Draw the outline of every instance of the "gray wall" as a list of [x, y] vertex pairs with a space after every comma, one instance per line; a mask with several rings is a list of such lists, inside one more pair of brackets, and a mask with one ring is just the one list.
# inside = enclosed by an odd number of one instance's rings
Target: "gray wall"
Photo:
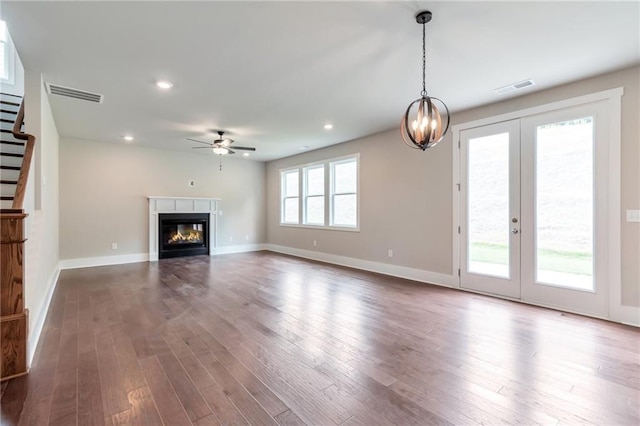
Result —
[[[148, 196], [207, 197], [222, 198], [218, 208], [224, 212], [218, 223], [218, 247], [264, 242], [265, 163], [224, 157], [223, 170], [219, 171], [218, 157], [211, 155], [189, 154], [140, 147], [133, 144], [114, 144], [64, 138], [60, 141], [60, 256], [61, 260], [144, 253], [148, 252]], [[195, 180], [195, 187], [189, 187], [186, 183], [191, 179]], [[113, 242], [118, 244], [117, 250], [110, 249]]]
[[[453, 146], [450, 135], [439, 145], [425, 153], [407, 148], [400, 138], [399, 131], [394, 130], [330, 147], [267, 163], [267, 242], [274, 244], [415, 268], [439, 273], [452, 274], [452, 164]], [[455, 113], [451, 123], [457, 124], [622, 86], [624, 90], [622, 109], [622, 258], [622, 304], [640, 307], [640, 226], [636, 223], [626, 223], [624, 218], [626, 209], [640, 209], [640, 133], [639, 128], [640, 66], [628, 69], [489, 105], [481, 108]], [[360, 233], [285, 227], [279, 226], [279, 169], [356, 152], [360, 152], [361, 229]], [[387, 249], [394, 249], [394, 258], [387, 257]], [[318, 243], [317, 248], [312, 245], [314, 238]]]

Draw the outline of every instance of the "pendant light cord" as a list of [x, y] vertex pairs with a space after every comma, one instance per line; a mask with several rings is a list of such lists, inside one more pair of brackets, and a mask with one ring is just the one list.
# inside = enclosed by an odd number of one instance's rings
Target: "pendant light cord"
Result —
[[423, 86], [421, 94], [423, 97], [427, 95], [426, 86], [426, 23], [423, 22], [423, 37], [422, 41], [423, 43], [422, 72], [422, 80]]

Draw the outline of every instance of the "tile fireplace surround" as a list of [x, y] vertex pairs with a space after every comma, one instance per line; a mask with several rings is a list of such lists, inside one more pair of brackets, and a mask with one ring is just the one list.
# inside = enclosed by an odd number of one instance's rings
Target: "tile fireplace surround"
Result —
[[159, 234], [159, 214], [164, 213], [209, 213], [209, 251], [211, 255], [216, 247], [217, 221], [218, 203], [220, 198], [199, 198], [177, 197], [148, 196], [149, 206], [149, 261], [157, 261], [159, 254], [159, 246], [158, 242]]

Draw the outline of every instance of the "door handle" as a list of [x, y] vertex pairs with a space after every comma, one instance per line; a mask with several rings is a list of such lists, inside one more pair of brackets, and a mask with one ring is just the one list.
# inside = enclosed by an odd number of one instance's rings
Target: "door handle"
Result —
[[512, 228], [511, 232], [514, 234], [518, 234], [519, 230], [516, 228]]

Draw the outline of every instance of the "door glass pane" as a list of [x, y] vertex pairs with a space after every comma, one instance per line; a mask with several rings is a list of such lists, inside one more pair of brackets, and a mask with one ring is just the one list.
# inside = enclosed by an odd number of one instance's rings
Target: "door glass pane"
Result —
[[553, 285], [585, 290], [594, 290], [593, 271], [594, 183], [593, 156], [593, 117], [587, 117], [579, 119], [538, 126], [536, 130], [536, 163], [535, 167], [536, 179], [536, 282]]
[[502, 133], [483, 137], [470, 139], [468, 145], [468, 252], [467, 269], [470, 272], [509, 278], [510, 273], [509, 237], [509, 133]]

